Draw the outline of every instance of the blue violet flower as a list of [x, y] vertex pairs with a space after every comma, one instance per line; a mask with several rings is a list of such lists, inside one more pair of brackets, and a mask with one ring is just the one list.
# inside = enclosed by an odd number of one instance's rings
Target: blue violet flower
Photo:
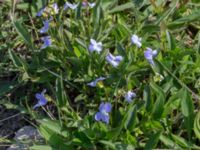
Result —
[[36, 15], [38, 17], [42, 16], [42, 15], [46, 8], [43, 8], [39, 10]]
[[51, 43], [51, 37], [49, 36], [44, 36], [46, 37], [42, 37], [41, 39], [44, 43], [41, 48], [42, 49], [43, 49], [51, 45], [52, 41]]
[[90, 39], [90, 43], [89, 48], [88, 48], [90, 52], [94, 52], [95, 51], [99, 54], [102, 50], [102, 42], [97, 42], [93, 39]]
[[109, 122], [109, 112], [111, 112], [112, 106], [110, 103], [106, 103], [102, 102], [99, 107], [99, 113], [98, 111], [95, 115], [95, 120], [97, 121], [101, 121], [106, 123], [107, 125]]
[[136, 34], [132, 35], [131, 40], [132, 44], [135, 44], [139, 49], [142, 45], [142, 42], [141, 44], [142, 38], [140, 38], [136, 35], [134, 35]]
[[136, 94], [134, 92], [130, 91], [128, 91], [125, 96], [125, 100], [129, 103], [133, 102], [132, 101], [136, 96]]
[[119, 64], [123, 59], [123, 57], [119, 55], [118, 56], [114, 56], [110, 53], [108, 53], [106, 57], [107, 62], [110, 63], [113, 67], [117, 67]]
[[146, 59], [151, 65], [155, 65], [153, 59], [153, 58], [157, 56], [158, 53], [157, 50], [153, 50], [150, 48], [146, 48], [146, 52], [145, 50], [144, 55]]
[[88, 2], [88, 4], [90, 8], [94, 8], [96, 4], [95, 2], [92, 3]]
[[100, 81], [102, 81], [106, 79], [105, 77], [100, 77], [91, 82], [87, 84], [88, 86], [92, 87], [96, 87], [96, 84]]
[[36, 93], [36, 95], [35, 96], [38, 101], [39, 102], [35, 105], [34, 105], [33, 109], [34, 109], [38, 107], [46, 105], [48, 101], [47, 100], [44, 95], [46, 92], [46, 90], [44, 90], [40, 93]]
[[40, 29], [40, 33], [46, 33], [47, 32], [49, 28], [49, 24], [50, 20], [46, 20], [43, 22], [44, 26]]
[[72, 4], [68, 2], [66, 2], [63, 9], [65, 10], [69, 8], [73, 10], [75, 10], [77, 8], [78, 4]]
[[58, 14], [59, 12], [59, 8], [57, 4], [58, 3], [53, 3], [52, 6], [55, 14]]

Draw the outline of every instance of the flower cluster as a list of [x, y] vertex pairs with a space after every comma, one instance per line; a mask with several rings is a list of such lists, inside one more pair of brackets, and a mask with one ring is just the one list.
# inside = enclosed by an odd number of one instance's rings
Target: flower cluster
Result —
[[[90, 49], [91, 53], [92, 51], [96, 51], [100, 52], [102, 49], [102, 45], [101, 41], [100, 43], [95, 43], [91, 38], [91, 43], [92, 43], [89, 49]], [[49, 29], [49, 24], [52, 19], [52, 16], [51, 19], [47, 20], [46, 20], [42, 23], [45, 25], [41, 28], [39, 32], [42, 34], [45, 33], [47, 33]], [[42, 49], [43, 49], [51, 45], [52, 41], [51, 43], [51, 37], [49, 36], [44, 36], [46, 37], [42, 37], [41, 39], [44, 43], [41, 48]], [[69, 2], [66, 2], [63, 7], [63, 10], [66, 10], [70, 8], [70, 9], [75, 10], [78, 6], [78, 4], [74, 4]], [[53, 14], [58, 14], [59, 12], [59, 8], [57, 4], [58, 3], [54, 3], [49, 7], [53, 10]], [[96, 3], [94, 2], [92, 3], [85, 1], [83, 3], [82, 1], [82, 6], [85, 7], [90, 6], [88, 7], [92, 8], [96, 6]], [[38, 11], [36, 15], [37, 17], [41, 17], [46, 10], [48, 10], [48, 7], [45, 7]]]
[[[109, 122], [109, 114], [111, 111], [112, 107], [111, 103], [107, 102], [106, 103], [102, 102], [101, 103], [99, 107], [99, 111], [95, 114], [95, 120], [105, 122], [107, 125]], [[123, 60], [124, 58], [120, 55], [113, 55], [109, 51], [105, 57], [105, 59], [112, 67], [117, 68]], [[95, 52], [99, 54], [103, 51], [103, 46], [102, 42], [98, 41], [98, 42], [94, 39], [90, 38], [90, 42], [88, 45], [88, 51], [91, 53]], [[152, 65], [156, 65], [155, 64], [153, 59], [157, 56], [158, 53], [157, 50], [151, 50], [153, 49], [147, 47], [145, 51], [144, 52], [144, 56], [148, 62]], [[36, 96], [38, 103], [33, 107], [34, 109], [40, 106], [43, 106], [47, 104], [47, 101], [44, 95], [45, 91], [41, 92], [43, 93], [37, 93]], [[133, 34], [131, 38], [131, 43], [135, 45], [139, 48], [143, 47], [142, 46], [142, 38], [139, 37], [135, 34]], [[51, 45], [52, 44], [51, 39], [51, 37], [47, 35], [48, 36], [44, 36], [40, 39], [42, 40], [44, 44], [42, 45], [41, 49], [43, 49]], [[124, 96], [125, 100], [129, 103], [131, 103], [136, 96], [136, 93], [132, 92], [133, 91], [128, 91]], [[47, 33], [49, 29], [49, 25], [52, 18], [43, 22], [44, 26], [40, 29], [40, 33], [42, 34]], [[74, 4], [72, 3], [66, 2], [63, 7], [63, 10], [71, 9], [74, 10], [78, 7], [78, 4]], [[91, 87], [96, 87], [98, 82], [102, 81], [106, 79], [105, 77], [100, 77], [89, 83], [86, 84]], [[91, 8], [95, 7], [96, 3], [90, 3], [86, 1], [82, 2], [82, 7], [86, 7], [88, 6]], [[57, 4], [55, 3], [50, 6], [54, 9], [54, 14], [58, 14], [59, 13], [59, 9]], [[37, 14], [36, 16], [42, 16], [43, 12], [47, 9], [46, 8], [42, 8]]]

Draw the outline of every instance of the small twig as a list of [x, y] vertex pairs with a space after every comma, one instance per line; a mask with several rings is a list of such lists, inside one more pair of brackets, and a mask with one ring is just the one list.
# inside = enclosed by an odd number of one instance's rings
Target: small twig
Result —
[[4, 119], [0, 120], [0, 123], [10, 119], [15, 117], [21, 114], [22, 113], [18, 113], [18, 114], [13, 115]]

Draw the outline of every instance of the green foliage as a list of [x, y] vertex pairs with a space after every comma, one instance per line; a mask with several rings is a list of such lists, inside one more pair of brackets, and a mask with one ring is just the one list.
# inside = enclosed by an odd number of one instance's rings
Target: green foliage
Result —
[[[115, 0], [111, 1], [105, 0], [97, 0], [95, 8], [83, 7], [80, 1], [76, 10], [63, 10], [64, 0], [57, 1], [60, 9], [59, 14], [54, 14], [50, 6], [54, 1], [33, 0], [29, 3], [24, 1], [13, 6], [9, 23], [13, 35], [7, 35], [3, 31], [0, 35], [1, 41], [0, 51], [2, 63], [0, 63], [0, 84], [0, 97], [10, 94], [19, 101], [16, 105], [24, 108], [36, 122], [37, 127], [44, 139], [42, 143], [35, 143], [30, 149], [36, 150], [43, 149], [51, 150], [80, 149], [114, 149], [121, 150], [144, 149], [199, 149], [200, 131], [200, 114], [199, 110], [200, 76], [200, 22], [199, 18], [200, 7], [197, 1], [188, 1], [134, 0]], [[109, 124], [96, 121], [94, 117], [101, 102], [111, 102], [112, 110], [109, 114], [110, 119]], [[45, 96], [48, 101], [46, 106], [32, 111], [32, 107], [36, 102], [34, 95], [43, 89], [47, 89]], [[123, 60], [117, 68], [112, 67], [105, 59], [108, 52], [122, 56]], [[158, 50], [158, 54], [155, 59], [155, 66], [149, 64], [144, 55], [147, 46]], [[103, 50], [100, 54], [89, 52], [88, 48], [91, 38], [103, 43]], [[43, 35], [38, 32], [43, 26], [42, 21], [52, 16], [48, 32]], [[142, 39], [142, 47], [138, 48], [130, 42], [133, 34], [139, 35]], [[45, 35], [51, 36], [52, 45], [41, 50], [42, 43], [41, 38]], [[130, 104], [124, 99], [125, 94], [130, 90], [135, 92], [137, 96]], [[90, 87], [86, 84], [101, 76], [107, 78], [97, 83], [95, 88]], [[45, 6], [49, 7], [41, 17], [35, 17], [36, 13]], [[12, 6], [5, 3], [4, 9]], [[22, 91], [17, 89], [21, 86], [26, 89]], [[5, 70], [5, 66], [10, 69]], [[14, 40], [7, 41], [9, 38]], [[1, 46], [6, 43], [5, 47]]]

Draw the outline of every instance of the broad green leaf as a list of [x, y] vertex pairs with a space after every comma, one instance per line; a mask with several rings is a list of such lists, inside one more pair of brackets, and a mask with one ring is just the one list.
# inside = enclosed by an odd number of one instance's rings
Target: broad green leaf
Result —
[[148, 112], [150, 112], [152, 107], [151, 94], [151, 92], [149, 86], [145, 86], [144, 88], [143, 95], [143, 99], [145, 102], [145, 107]]
[[168, 46], [169, 50], [174, 50], [176, 48], [173, 36], [171, 34], [167, 29], [166, 31], [166, 35], [168, 43]]
[[193, 102], [191, 96], [185, 88], [181, 90], [179, 94], [180, 94], [181, 100], [181, 110], [184, 117], [184, 121], [186, 128], [188, 132], [189, 139], [191, 139], [191, 135], [193, 126], [194, 118], [194, 107]]
[[87, 149], [93, 148], [94, 146], [94, 145], [84, 132], [80, 132], [78, 131], [74, 133], [74, 136], [78, 139], [79, 139], [80, 142], [79, 145]]
[[13, 22], [14, 26], [18, 33], [27, 45], [29, 45], [31, 49], [34, 49], [31, 37], [29, 33], [28, 32], [27, 28], [24, 26], [23, 26], [21, 22], [13, 20]]
[[164, 106], [165, 96], [164, 98], [162, 94], [160, 94], [157, 98], [153, 108], [153, 116], [156, 120], [157, 119], [161, 118], [164, 110]]
[[194, 122], [194, 132], [197, 138], [200, 140], [200, 111], [199, 111], [196, 116]]
[[199, 54], [200, 52], [200, 31], [198, 34], [198, 45], [197, 46]]
[[59, 122], [60, 121], [57, 121], [53, 120], [55, 121], [45, 119], [43, 120], [37, 120], [41, 125], [42, 126], [49, 129], [55, 133], [61, 136], [66, 137], [68, 136], [68, 132], [67, 131], [63, 131], [61, 126]]
[[124, 122], [125, 129], [129, 129], [131, 132], [135, 124], [137, 110], [135, 106], [131, 106], [128, 111], [127, 113], [127, 117], [125, 123]]
[[134, 8], [134, 6], [133, 2], [128, 2], [128, 3], [117, 6], [109, 11], [109, 13], [114, 13], [123, 11], [127, 9]]
[[159, 136], [161, 137], [159, 137], [163, 144], [169, 148], [174, 149], [181, 149], [181, 147], [174, 142], [175, 141], [166, 136], [162, 135]]
[[30, 149], [31, 150], [57, 150], [55, 149], [50, 146], [44, 145], [33, 145], [35, 146], [31, 146]]
[[[45, 126], [41, 125], [40, 125], [39, 129], [41, 134], [43, 137], [47, 142], [48, 143], [54, 147], [56, 148], [54, 149], [65, 149], [63, 148], [73, 150], [73, 146], [65, 143], [67, 139], [65, 139], [61, 136], [57, 134], [50, 129]], [[68, 139], [68, 143], [70, 143], [69, 141]]]
[[115, 144], [110, 141], [100, 140], [99, 143], [103, 144], [109, 147], [110, 149], [115, 150]]
[[168, 24], [168, 27], [171, 28], [175, 26], [175, 27], [179, 27], [184, 24], [190, 23], [190, 22], [198, 20], [200, 16], [200, 11], [193, 11], [192, 14], [188, 15], [189, 16], [181, 17], [181, 18], [176, 20], [171, 23]]
[[10, 58], [15, 66], [15, 67], [22, 68], [26, 68], [27, 66], [27, 64], [19, 57], [11, 50], [8, 51], [9, 53]]
[[77, 48], [79, 47], [74, 47], [74, 52], [77, 57], [80, 57], [81, 55], [81, 53], [79, 49]]
[[56, 94], [59, 108], [60, 107], [66, 106], [66, 93], [64, 91], [63, 81], [62, 76], [61, 78], [57, 78], [56, 83]]
[[186, 140], [185, 138], [172, 134], [173, 135], [171, 135], [173, 140], [179, 145], [183, 148], [188, 149], [200, 149], [200, 147]]
[[150, 85], [152, 89], [156, 92], [156, 96], [157, 98], [155, 103], [153, 107], [153, 117], [156, 119], [158, 119], [162, 117], [162, 112], [163, 114], [164, 109], [165, 95], [163, 91], [159, 86], [152, 82], [151, 81]]
[[183, 148], [190, 148], [187, 146], [189, 146], [186, 140], [181, 137], [180, 137], [176, 135], [172, 134], [172, 137], [175, 142]]
[[156, 147], [159, 140], [160, 134], [161, 136], [162, 131], [158, 131], [158, 132], [152, 135], [147, 142], [145, 146], [144, 150], [148, 150], [153, 149]]

